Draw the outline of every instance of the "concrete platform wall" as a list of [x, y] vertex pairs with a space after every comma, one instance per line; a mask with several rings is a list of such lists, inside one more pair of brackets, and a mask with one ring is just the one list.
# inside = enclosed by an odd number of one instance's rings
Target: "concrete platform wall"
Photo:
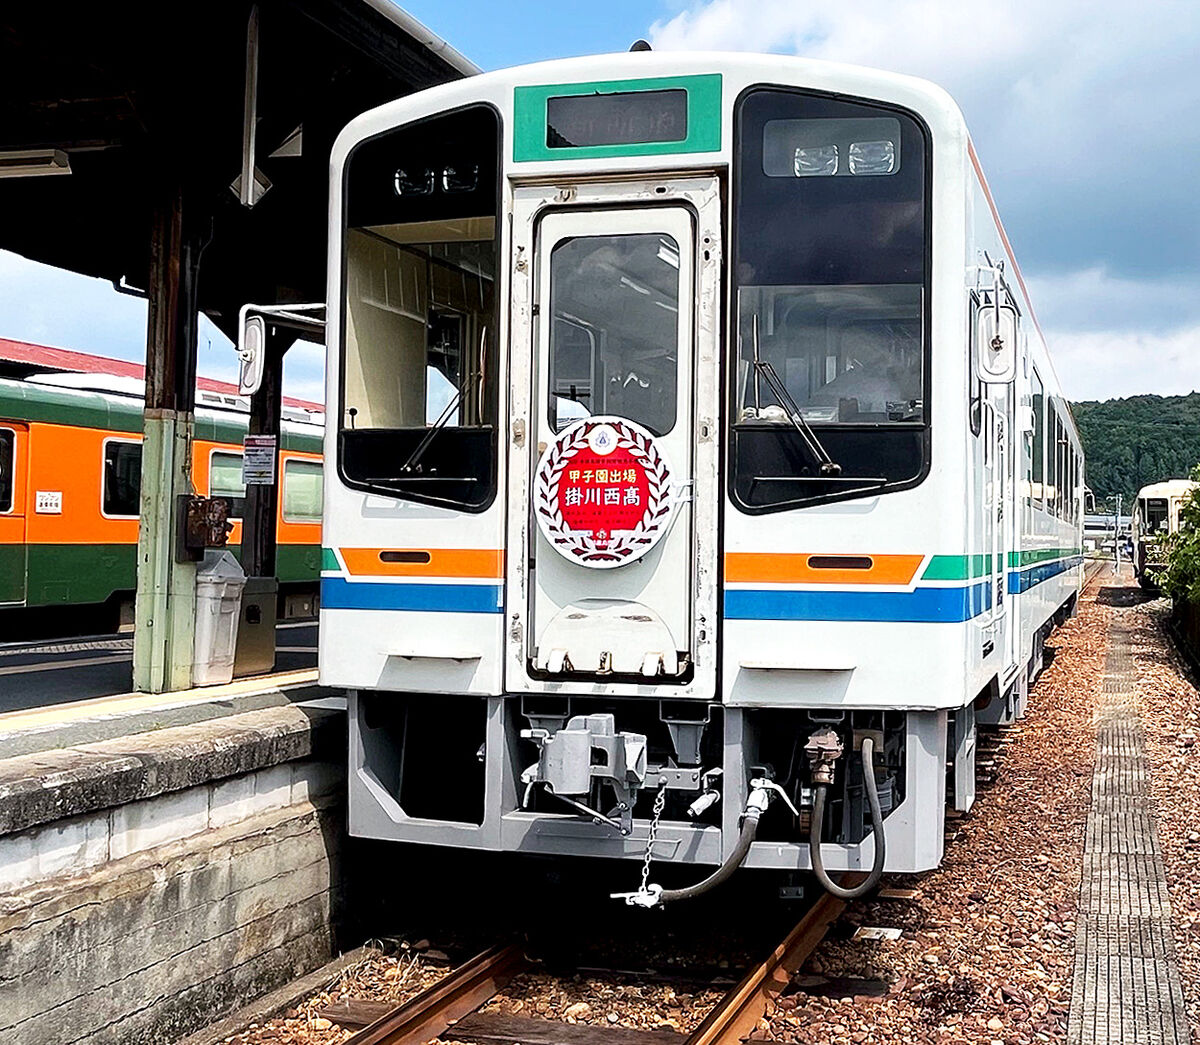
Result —
[[344, 827], [344, 720], [337, 714], [278, 708], [0, 763], [0, 904], [0, 1038], [28, 1045], [171, 1042], [325, 961], [337, 951]]

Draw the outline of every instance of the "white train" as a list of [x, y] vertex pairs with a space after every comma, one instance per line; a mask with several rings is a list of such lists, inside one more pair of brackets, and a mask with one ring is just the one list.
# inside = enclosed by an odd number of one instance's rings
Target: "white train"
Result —
[[1151, 573], [1165, 565], [1164, 547], [1159, 539], [1180, 531], [1180, 513], [1183, 502], [1197, 488], [1197, 482], [1185, 479], [1171, 479], [1145, 486], [1138, 492], [1131, 521], [1131, 537], [1133, 544], [1133, 565], [1135, 576], [1143, 588], [1154, 589], [1157, 584]]
[[[328, 413], [320, 651], [321, 682], [350, 690], [350, 829], [355, 835], [478, 849], [717, 866], [695, 886], [664, 891], [644, 876], [629, 901], [649, 905], [697, 894], [740, 867], [817, 871], [824, 884], [851, 870], [919, 872], [942, 859], [944, 807], [973, 802], [975, 722], [1019, 715], [1048, 630], [1072, 611], [1081, 583], [1083, 464], [1079, 439], [958, 107], [939, 87], [895, 74], [776, 56], [633, 52], [492, 72], [401, 99], [357, 118], [338, 138], [332, 159], [328, 321]], [[614, 868], [613, 886], [633, 889], [638, 870]]]

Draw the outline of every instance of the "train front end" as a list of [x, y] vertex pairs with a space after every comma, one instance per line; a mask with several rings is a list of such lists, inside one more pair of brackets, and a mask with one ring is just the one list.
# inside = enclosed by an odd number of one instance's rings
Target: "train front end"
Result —
[[[763, 59], [630, 54], [492, 73], [404, 99], [356, 119], [335, 148], [331, 200], [327, 469], [320, 647], [321, 683], [350, 690], [350, 829], [355, 835], [498, 851], [643, 860], [689, 864], [838, 872], [874, 866], [902, 872], [933, 867], [941, 858], [948, 711], [962, 705], [972, 605], [982, 597], [933, 553], [963, 543], [962, 488], [948, 422], [942, 475], [931, 470], [937, 432], [930, 419], [934, 327], [930, 120], [957, 118], [941, 94], [914, 81], [794, 61], [764, 73]], [[964, 362], [949, 360], [945, 377], [965, 382]]]

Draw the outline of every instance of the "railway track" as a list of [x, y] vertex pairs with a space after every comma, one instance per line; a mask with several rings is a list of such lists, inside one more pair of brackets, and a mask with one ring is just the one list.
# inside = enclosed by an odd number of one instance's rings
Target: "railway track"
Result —
[[1097, 578], [1105, 573], [1107, 569], [1111, 569], [1113, 565], [1112, 560], [1108, 559], [1094, 559], [1085, 561], [1084, 589], [1087, 589]]
[[[690, 1035], [663, 1029], [647, 1030], [572, 1024], [544, 1019], [520, 1019], [477, 1012], [510, 981], [535, 964], [518, 945], [498, 946], [485, 950], [409, 1001], [389, 1010], [385, 1003], [347, 1002], [324, 1013], [346, 1026], [362, 1026], [347, 1045], [421, 1045], [435, 1038], [486, 1043], [521, 1041], [527, 1045], [590, 1045], [601, 1040], [618, 1045], [735, 1045], [751, 1032], [809, 957], [847, 904], [824, 893], [784, 938], [763, 960], [751, 966]], [[845, 880], [849, 885], [862, 877], [854, 874]]]

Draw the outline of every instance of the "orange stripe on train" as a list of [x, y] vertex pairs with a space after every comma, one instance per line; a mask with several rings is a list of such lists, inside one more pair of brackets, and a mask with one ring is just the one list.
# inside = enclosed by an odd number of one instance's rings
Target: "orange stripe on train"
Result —
[[497, 579], [504, 575], [504, 551], [497, 549], [420, 549], [340, 548], [340, 554], [351, 576], [439, 577], [478, 578]]
[[882, 554], [864, 555], [817, 553], [726, 553], [725, 558], [725, 581], [732, 583], [797, 583], [875, 585], [905, 585], [911, 583], [925, 557], [919, 554]]

